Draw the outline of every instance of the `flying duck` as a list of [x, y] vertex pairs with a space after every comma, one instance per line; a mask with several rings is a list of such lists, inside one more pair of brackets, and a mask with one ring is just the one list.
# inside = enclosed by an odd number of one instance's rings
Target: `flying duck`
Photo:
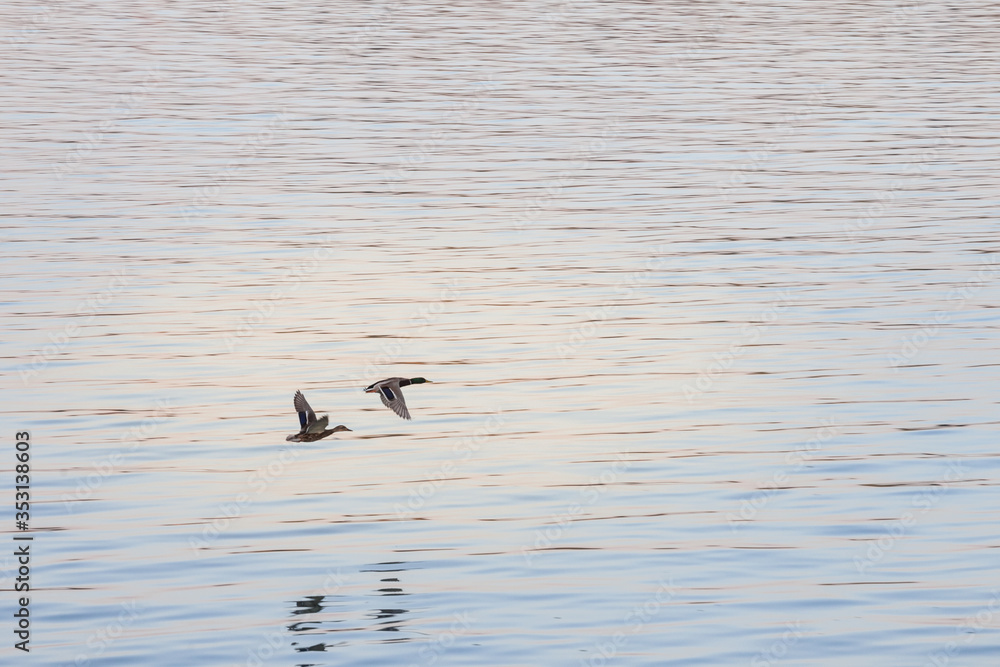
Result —
[[397, 377], [393, 377], [373, 383], [365, 389], [365, 393], [378, 393], [384, 405], [392, 410], [403, 419], [410, 420], [410, 416], [400, 387], [431, 382], [421, 377], [408, 379]]
[[299, 432], [286, 437], [286, 441], [295, 442], [313, 442], [324, 438], [334, 433], [352, 430], [340, 424], [332, 429], [327, 429], [329, 422], [329, 416], [325, 415], [318, 420], [315, 413], [306, 400], [300, 390], [295, 392], [293, 404], [298, 414], [301, 428]]

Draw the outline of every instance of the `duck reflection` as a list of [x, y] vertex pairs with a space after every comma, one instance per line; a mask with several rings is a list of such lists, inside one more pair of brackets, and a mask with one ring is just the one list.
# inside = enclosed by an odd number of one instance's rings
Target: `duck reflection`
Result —
[[[287, 626], [287, 630], [306, 642], [292, 641], [295, 652], [322, 652], [358, 641], [361, 634], [372, 631], [398, 633], [405, 628], [409, 611], [398, 604], [384, 604], [363, 612], [358, 607], [358, 603], [371, 596], [382, 598], [410, 595], [404, 591], [399, 575], [407, 570], [402, 562], [387, 562], [359, 572], [380, 575], [370, 594], [356, 593], [352, 594], [346, 586], [334, 594], [312, 595], [293, 601], [293, 607], [290, 613], [294, 621]], [[351, 633], [346, 636], [340, 634], [341, 641], [315, 643], [316, 636], [328, 633]], [[410, 641], [410, 637], [385, 637], [380, 641], [387, 642]]]
[[[400, 617], [410, 612], [409, 610], [400, 608], [383, 608], [373, 612], [373, 618], [377, 621], [375, 630], [386, 632], [399, 632], [405, 625], [405, 619]], [[399, 578], [395, 576], [390, 576], [379, 579], [382, 586], [374, 591], [381, 596], [402, 596], [407, 595], [400, 586]], [[399, 567], [405, 564], [398, 562], [381, 563], [373, 569], [363, 571], [377, 573], [392, 574], [405, 571], [405, 567]]]

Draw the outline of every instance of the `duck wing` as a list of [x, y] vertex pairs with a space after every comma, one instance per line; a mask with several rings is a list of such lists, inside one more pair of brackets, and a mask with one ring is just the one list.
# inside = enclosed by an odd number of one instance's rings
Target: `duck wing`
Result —
[[319, 433], [325, 430], [329, 422], [329, 415], [325, 415], [317, 419], [310, 423], [306, 429], [308, 433]]
[[301, 428], [304, 429], [310, 424], [316, 420], [316, 416], [313, 410], [310, 406], [301, 392], [297, 390], [294, 396], [293, 404], [298, 414]]
[[379, 387], [379, 395], [384, 405], [392, 410], [403, 419], [410, 420], [411, 417], [400, 389], [398, 383], [392, 383], [383, 385]]

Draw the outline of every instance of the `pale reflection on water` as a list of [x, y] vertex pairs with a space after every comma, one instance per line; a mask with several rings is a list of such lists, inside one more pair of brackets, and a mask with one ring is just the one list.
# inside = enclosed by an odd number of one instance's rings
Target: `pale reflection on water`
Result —
[[[992, 664], [1000, 647], [997, 549], [997, 338], [996, 11], [968, 3], [476, 3], [454, 4], [64, 3], [42, 7], [17, 1], [4, 6], [3, 211], [5, 433], [31, 429], [35, 567], [31, 664], [216, 665]], [[310, 444], [284, 442], [299, 427], [291, 402], [296, 388], [353, 431]], [[413, 422], [402, 421], [361, 388], [394, 375], [434, 380], [405, 391]], [[16, 563], [6, 556], [0, 576], [10, 589]]]

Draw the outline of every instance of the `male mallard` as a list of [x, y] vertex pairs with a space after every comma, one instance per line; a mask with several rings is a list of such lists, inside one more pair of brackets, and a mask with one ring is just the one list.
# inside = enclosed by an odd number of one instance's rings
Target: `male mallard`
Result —
[[294, 407], [298, 413], [301, 429], [299, 433], [287, 436], [285, 441], [298, 442], [313, 442], [324, 438], [336, 432], [352, 430], [340, 424], [331, 430], [326, 429], [329, 422], [329, 416], [325, 415], [318, 419], [303, 395], [300, 391], [296, 391], [293, 402]]
[[392, 410], [399, 416], [407, 420], [411, 419], [410, 415], [400, 388], [414, 384], [421, 384], [431, 382], [421, 377], [409, 379], [397, 377], [393, 377], [372, 384], [365, 389], [365, 393], [378, 393], [384, 405]]

